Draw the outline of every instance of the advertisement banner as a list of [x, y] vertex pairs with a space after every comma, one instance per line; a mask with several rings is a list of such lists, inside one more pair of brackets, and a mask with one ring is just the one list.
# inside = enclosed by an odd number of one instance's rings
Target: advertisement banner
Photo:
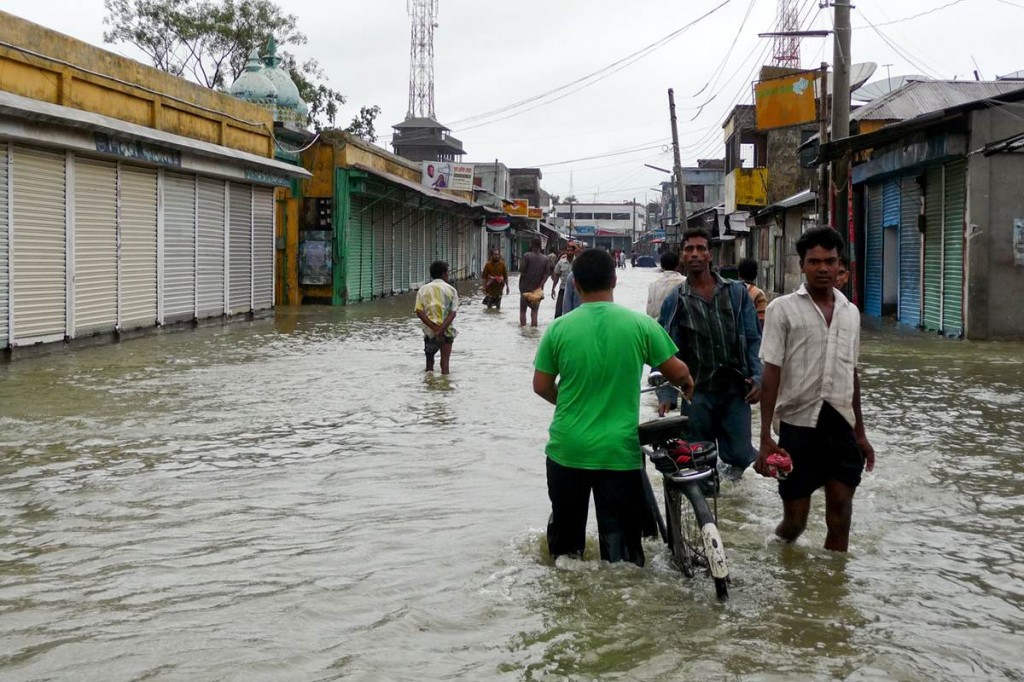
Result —
[[805, 72], [781, 78], [762, 81], [755, 85], [756, 123], [758, 130], [765, 130], [796, 125], [817, 120], [816, 101], [814, 85], [815, 72]]
[[513, 216], [529, 217], [529, 205], [527, 200], [521, 200], [517, 199], [508, 204], [505, 205], [505, 210], [506, 214]]
[[528, 207], [528, 217], [531, 219], [543, 219], [543, 211], [541, 208], [533, 207]]
[[473, 165], [446, 162], [422, 161], [422, 167], [421, 184], [437, 190], [446, 189], [461, 191], [473, 191]]

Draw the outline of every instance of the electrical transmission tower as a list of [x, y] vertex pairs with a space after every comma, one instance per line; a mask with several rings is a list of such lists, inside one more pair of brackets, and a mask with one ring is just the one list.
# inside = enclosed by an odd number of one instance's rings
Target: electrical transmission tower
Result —
[[412, 18], [410, 62], [409, 105], [407, 118], [415, 117], [436, 119], [434, 107], [434, 30], [437, 26], [436, 19], [438, 12], [438, 0], [407, 0], [407, 11]]
[[[796, 35], [776, 35], [774, 46], [773, 66], [789, 68], [796, 70], [800, 69], [800, 37]], [[776, 34], [791, 34], [800, 32], [798, 4], [797, 0], [778, 0], [778, 14], [776, 30]]]

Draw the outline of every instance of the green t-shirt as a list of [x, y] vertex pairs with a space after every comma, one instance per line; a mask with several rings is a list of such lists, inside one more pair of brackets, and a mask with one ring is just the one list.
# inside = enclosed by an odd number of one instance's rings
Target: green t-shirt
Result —
[[545, 333], [537, 352], [534, 365], [539, 372], [560, 376], [556, 409], [550, 428], [546, 454], [557, 463], [567, 467], [587, 469], [634, 470], [642, 467], [637, 428], [639, 417], [639, 394], [644, 364], [658, 366], [673, 356], [677, 349], [669, 336], [655, 320], [614, 303], [599, 302], [586, 304], [553, 322]]

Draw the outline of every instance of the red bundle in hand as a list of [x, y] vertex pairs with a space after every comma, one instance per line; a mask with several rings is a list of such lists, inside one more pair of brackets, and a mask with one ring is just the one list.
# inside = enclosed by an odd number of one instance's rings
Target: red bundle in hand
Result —
[[775, 478], [784, 478], [793, 470], [793, 464], [791, 459], [788, 455], [781, 453], [773, 453], [767, 457], [766, 462], [768, 472], [768, 476]]

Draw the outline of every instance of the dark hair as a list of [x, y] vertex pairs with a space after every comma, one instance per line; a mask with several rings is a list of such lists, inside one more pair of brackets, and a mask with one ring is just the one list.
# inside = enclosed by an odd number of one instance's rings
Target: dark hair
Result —
[[704, 238], [710, 247], [712, 239], [710, 232], [702, 227], [687, 228], [683, 233], [680, 244], [685, 244], [690, 238]]
[[839, 261], [842, 268], [848, 271], [850, 267], [849, 259], [845, 256], [840, 256]]
[[844, 247], [843, 241], [839, 233], [835, 230], [829, 227], [816, 227], [808, 230], [801, 235], [796, 244], [797, 251], [799, 256], [801, 264], [808, 250], [815, 247], [821, 247], [827, 250], [835, 249], [840, 256]]
[[542, 248], [542, 242], [540, 237], [533, 237], [530, 242], [530, 246], [531, 250], [538, 250]]
[[449, 271], [449, 266], [447, 262], [438, 260], [440, 261], [434, 261], [430, 266], [430, 275], [432, 279], [436, 279], [440, 278]]
[[663, 271], [667, 272], [676, 270], [679, 263], [679, 254], [670, 250], [662, 254], [660, 260], [660, 264]]
[[745, 258], [740, 261], [738, 265], [738, 273], [741, 279], [745, 281], [753, 281], [757, 278], [758, 270], [758, 265], [756, 260], [749, 258]]
[[585, 250], [573, 259], [572, 270], [574, 281], [578, 283], [580, 290], [586, 293], [608, 290], [612, 289], [615, 276], [615, 263], [610, 253], [602, 249], [590, 248]]

